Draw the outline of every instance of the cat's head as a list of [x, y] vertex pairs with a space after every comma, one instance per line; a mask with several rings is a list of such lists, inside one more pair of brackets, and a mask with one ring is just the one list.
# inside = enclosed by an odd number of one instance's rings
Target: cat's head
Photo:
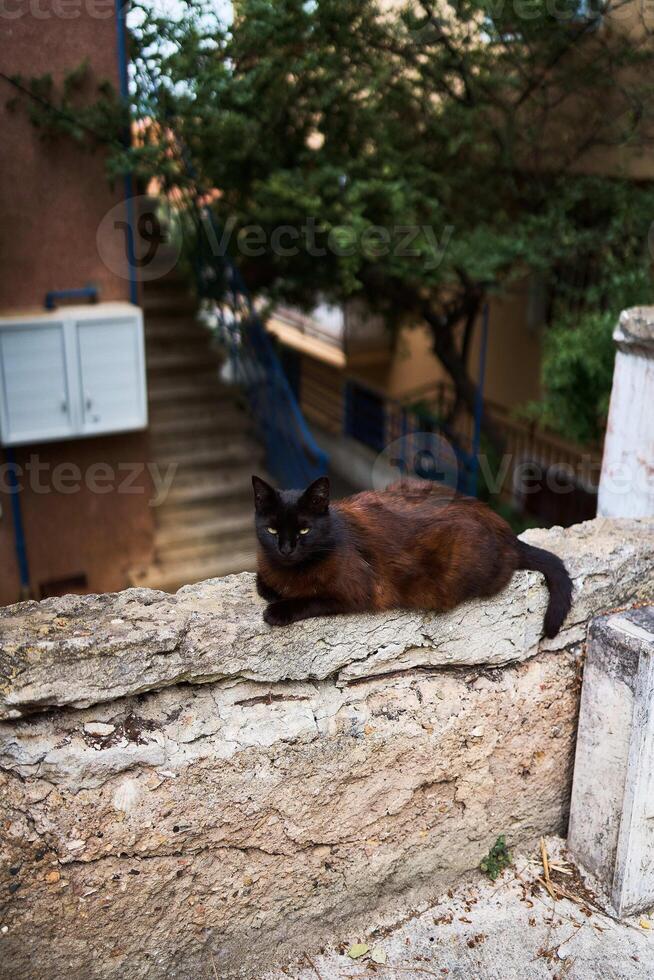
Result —
[[275, 563], [285, 566], [299, 565], [326, 557], [335, 545], [333, 521], [329, 506], [329, 481], [327, 477], [318, 478], [304, 490], [277, 491], [258, 476], [252, 476], [255, 510], [255, 525], [258, 540], [268, 558]]

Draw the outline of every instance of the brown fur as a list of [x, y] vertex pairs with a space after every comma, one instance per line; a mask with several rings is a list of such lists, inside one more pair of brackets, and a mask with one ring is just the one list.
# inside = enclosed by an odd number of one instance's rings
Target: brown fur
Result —
[[504, 520], [476, 499], [457, 496], [452, 500], [452, 492], [435, 485], [406, 485], [399, 484], [381, 492], [365, 492], [331, 504], [331, 510], [341, 516], [347, 530], [342, 547], [323, 561], [304, 568], [292, 569], [276, 567], [259, 548], [259, 573], [264, 584], [283, 598], [330, 598], [343, 607], [343, 611], [384, 610], [398, 607], [428, 609], [443, 612], [474, 596], [490, 596], [504, 588], [520, 564], [515, 536]]
[[[361, 611], [380, 611], [395, 608], [420, 609], [444, 612], [471, 598], [492, 596], [506, 587], [515, 571], [521, 568], [536, 570], [545, 576], [550, 595], [543, 628], [548, 638], [557, 634], [571, 606], [572, 582], [559, 557], [520, 541], [502, 518], [478, 500], [454, 494], [450, 489], [434, 483], [404, 482], [380, 492], [364, 492], [329, 505], [330, 519], [337, 531], [335, 546], [324, 556], [293, 567], [281, 563], [259, 546], [257, 583], [260, 594], [270, 602], [263, 616], [270, 625], [283, 625], [309, 617]], [[306, 506], [317, 506], [317, 512], [326, 513], [328, 482], [323, 477], [310, 486], [299, 499]]]

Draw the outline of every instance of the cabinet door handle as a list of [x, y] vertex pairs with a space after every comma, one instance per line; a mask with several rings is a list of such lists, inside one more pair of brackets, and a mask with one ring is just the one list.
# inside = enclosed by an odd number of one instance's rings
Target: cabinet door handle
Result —
[[68, 403], [66, 398], [62, 398], [61, 405], [60, 403], [60, 408], [62, 413], [67, 413], [68, 411]]
[[87, 395], [85, 399], [85, 405], [87, 410], [90, 410], [92, 407], [92, 399]]

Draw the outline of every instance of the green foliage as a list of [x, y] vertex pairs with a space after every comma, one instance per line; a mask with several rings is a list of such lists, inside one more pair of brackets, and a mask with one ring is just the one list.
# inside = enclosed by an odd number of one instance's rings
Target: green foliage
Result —
[[545, 393], [541, 401], [528, 406], [527, 413], [549, 428], [581, 444], [596, 443], [601, 440], [605, 425], [612, 380], [615, 351], [612, 334], [621, 310], [627, 307], [651, 302], [650, 256], [634, 255], [629, 265], [608, 275], [601, 285], [605, 298], [597, 297], [597, 305], [593, 305], [593, 297], [591, 289], [588, 306], [575, 311], [562, 310], [544, 337], [542, 370]]
[[[485, 297], [532, 271], [556, 287], [558, 309], [547, 348], [545, 383], [551, 396], [541, 416], [574, 429], [585, 438], [598, 431], [606, 389], [604, 311], [615, 308], [615, 297], [588, 295], [584, 284], [560, 282], [562, 269], [590, 262], [601, 282], [620, 278], [625, 287], [636, 256], [641, 270], [652, 207], [652, 191], [612, 163], [610, 176], [595, 176], [591, 155], [644, 146], [654, 110], [653, 55], [649, 37], [596, 28], [596, 18], [580, 16], [578, 0], [531, 0], [527, 17], [516, 16], [516, 5], [488, 0], [455, 0], [435, 8], [419, 0], [391, 10], [373, 0], [235, 0], [231, 22], [223, 20], [214, 4], [188, 1], [176, 17], [154, 17], [147, 2], [136, 7], [141, 16], [132, 38], [134, 92], [130, 111], [143, 136], [135, 147], [120, 146], [125, 121], [113, 93], [79, 99], [84, 73], [57, 95], [50, 86], [47, 96], [65, 115], [49, 120], [77, 138], [101, 130], [107, 134], [112, 177], [129, 170], [144, 181], [156, 175], [165, 186], [203, 192], [221, 190], [212, 205], [219, 223], [232, 229], [227, 248], [253, 289], [267, 298], [310, 307], [318, 293], [337, 302], [355, 294], [385, 314], [390, 324], [426, 322], [435, 349], [469, 408], [472, 390], [459, 346], [459, 326], [478, 310]], [[274, 232], [285, 225], [301, 233], [298, 248], [275, 248]], [[243, 247], [252, 224], [263, 229], [260, 253]], [[575, 408], [564, 416], [558, 405], [574, 387]], [[584, 299], [584, 321], [570, 314]], [[390, 237], [389, 247], [380, 247], [379, 228]], [[636, 302], [635, 293], [625, 288], [626, 304]], [[415, 229], [408, 247], [401, 230]], [[312, 227], [310, 248], [303, 229]]]
[[[121, 105], [111, 84], [106, 80], [98, 80], [93, 75], [87, 59], [65, 75], [58, 89], [50, 73], [28, 79], [16, 74], [12, 80], [18, 91], [32, 94], [25, 102], [29, 118], [44, 140], [54, 140], [63, 135], [84, 146], [95, 147], [100, 144], [110, 146], [112, 155], [124, 153], [124, 133], [129, 130], [129, 114], [126, 106]], [[20, 97], [16, 96], [6, 103], [13, 112], [20, 105]]]
[[506, 845], [505, 835], [500, 835], [497, 839], [495, 843], [490, 849], [487, 856], [480, 863], [480, 869], [485, 874], [494, 882], [503, 870], [511, 865], [512, 861], [512, 857]]

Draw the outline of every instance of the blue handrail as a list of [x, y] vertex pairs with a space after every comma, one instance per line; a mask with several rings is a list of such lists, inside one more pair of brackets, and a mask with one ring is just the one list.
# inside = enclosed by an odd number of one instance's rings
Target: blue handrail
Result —
[[[482, 326], [482, 348], [480, 356], [480, 373], [471, 438], [463, 437], [446, 422], [444, 413], [434, 409], [429, 405], [410, 405], [357, 380], [348, 379], [345, 384], [344, 434], [381, 454], [392, 445], [395, 453], [403, 457], [394, 461], [406, 474], [448, 483], [455, 478], [458, 491], [477, 497], [482, 413], [483, 405], [482, 389], [485, 367], [488, 326], [488, 312], [485, 308]], [[445, 439], [445, 444], [435, 441], [429, 446], [429, 433]], [[427, 448], [431, 466], [420, 465]], [[457, 465], [452, 469], [453, 459]]]
[[[267, 471], [283, 487], [301, 488], [328, 471], [328, 456], [317, 444], [308, 427], [276, 352], [275, 348], [236, 265], [226, 255], [216, 255], [210, 243], [221, 239], [211, 208], [202, 206], [197, 209], [198, 254], [196, 268], [200, 297], [211, 302], [217, 321], [218, 337], [228, 353], [233, 379], [242, 387], [259, 437], [265, 448]], [[207, 237], [206, 224], [210, 226], [212, 234]]]
[[[195, 270], [199, 297], [210, 303], [218, 321], [218, 337], [228, 351], [233, 377], [242, 387], [259, 437], [265, 447], [267, 472], [281, 485], [287, 488], [301, 488], [328, 471], [328, 455], [318, 446], [307, 425], [271, 340], [255, 308], [249, 291], [235, 263], [225, 254], [218, 253], [212, 244], [224, 240], [211, 207], [201, 202], [201, 192], [196, 167], [182, 138], [178, 136], [177, 143], [189, 193], [188, 210], [194, 224], [197, 248]], [[174, 122], [164, 108], [170, 130], [174, 132]], [[158, 100], [158, 85], [153, 81], [152, 96]]]

